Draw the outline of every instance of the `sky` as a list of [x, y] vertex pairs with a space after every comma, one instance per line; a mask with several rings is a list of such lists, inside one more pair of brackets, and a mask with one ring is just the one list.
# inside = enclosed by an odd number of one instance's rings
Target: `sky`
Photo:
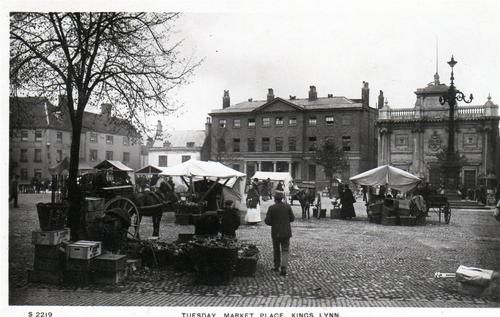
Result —
[[268, 88], [273, 88], [276, 96], [287, 98], [290, 94], [302, 98], [307, 97], [309, 85], [316, 85], [319, 97], [330, 94], [360, 99], [363, 80], [369, 82], [371, 106], [375, 107], [379, 90], [383, 90], [390, 107], [413, 107], [416, 99], [414, 90], [425, 87], [432, 80], [437, 66], [442, 82], [449, 84], [450, 70], [447, 62], [453, 54], [458, 63], [455, 67], [455, 82], [457, 87], [468, 95], [472, 92], [475, 98], [472, 104], [485, 104], [489, 92], [497, 105], [500, 98], [500, 1], [483, 1], [479, 4], [472, 1], [414, 1], [407, 5], [396, 1], [346, 2], [340, 5], [318, 1], [296, 2], [290, 6], [259, 6], [240, 8], [205, 8], [187, 9], [179, 23], [179, 35], [185, 39], [183, 50], [185, 55], [205, 59], [188, 86], [184, 87], [176, 97], [185, 106], [178, 116], [165, 119], [164, 124], [168, 129], [203, 129], [208, 112], [222, 107], [223, 90], [229, 90], [232, 104], [250, 99], [265, 100]]

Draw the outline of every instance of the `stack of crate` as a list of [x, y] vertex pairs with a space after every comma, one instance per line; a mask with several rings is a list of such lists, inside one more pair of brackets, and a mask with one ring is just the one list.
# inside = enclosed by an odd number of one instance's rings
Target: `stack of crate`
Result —
[[66, 267], [64, 273], [64, 282], [68, 284], [85, 285], [92, 283], [93, 279], [91, 267], [91, 263], [96, 257], [100, 256], [102, 251], [101, 242], [97, 241], [91, 241], [82, 240], [66, 245]]
[[94, 283], [101, 284], [114, 284], [122, 282], [126, 278], [127, 274], [127, 259], [126, 255], [113, 254], [109, 253], [98, 256], [94, 259], [91, 264], [91, 269], [93, 273]]
[[40, 230], [32, 232], [32, 242], [35, 247], [34, 266], [34, 270], [28, 270], [28, 281], [33, 282], [56, 284], [62, 283], [63, 277], [63, 271], [65, 267], [65, 262], [64, 245], [69, 242], [70, 236], [70, 228], [66, 228], [61, 230], [54, 230], [44, 231]]

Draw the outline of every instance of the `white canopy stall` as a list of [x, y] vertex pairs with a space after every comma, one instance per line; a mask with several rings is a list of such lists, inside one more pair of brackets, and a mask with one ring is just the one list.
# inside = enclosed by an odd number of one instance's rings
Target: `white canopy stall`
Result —
[[422, 180], [416, 176], [398, 168], [389, 165], [385, 165], [367, 171], [352, 177], [350, 179], [353, 183], [367, 186], [386, 185], [391, 188], [404, 192], [408, 192], [417, 186]]
[[[266, 172], [258, 171], [253, 175], [252, 179], [265, 180], [269, 179], [276, 182], [281, 181], [283, 182], [285, 194], [289, 195], [289, 183], [293, 181], [293, 179], [290, 173], [286, 172]], [[276, 187], [277, 183], [273, 185], [273, 189]]]

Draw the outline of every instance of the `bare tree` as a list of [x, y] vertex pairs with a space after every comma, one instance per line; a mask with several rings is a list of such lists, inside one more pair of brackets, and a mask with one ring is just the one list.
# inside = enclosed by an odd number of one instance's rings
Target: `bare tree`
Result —
[[[10, 73], [11, 95], [19, 95], [27, 91], [40, 95], [51, 96], [66, 95], [66, 109], [71, 121], [72, 129], [72, 138], [69, 174], [69, 199], [72, 204], [78, 205], [79, 197], [76, 181], [78, 168], [80, 141], [84, 111], [89, 104], [105, 101], [112, 104], [114, 116], [125, 119], [141, 131], [147, 131], [147, 119], [151, 116], [166, 115], [177, 109], [171, 101], [172, 89], [184, 84], [200, 62], [182, 58], [179, 49], [182, 41], [174, 39], [175, 33], [174, 25], [179, 16], [179, 13], [97, 13], [12, 13], [10, 17]], [[70, 215], [70, 227], [78, 230], [79, 208], [72, 208]]]
[[347, 167], [347, 159], [345, 154], [342, 148], [338, 147], [333, 140], [328, 139], [315, 151], [315, 162], [320, 165], [324, 167], [325, 175], [329, 181], [329, 191], [331, 197], [331, 192], [334, 175], [337, 173], [340, 174], [342, 173], [343, 169]]

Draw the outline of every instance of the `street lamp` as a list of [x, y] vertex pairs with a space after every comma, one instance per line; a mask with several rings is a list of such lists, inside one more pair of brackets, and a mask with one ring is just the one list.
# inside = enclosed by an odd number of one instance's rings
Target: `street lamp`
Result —
[[454, 142], [455, 136], [455, 109], [458, 101], [462, 101], [466, 103], [471, 103], [473, 99], [473, 95], [471, 93], [468, 99], [465, 95], [454, 86], [454, 75], [453, 68], [457, 63], [452, 54], [451, 60], [447, 62], [451, 68], [450, 85], [447, 94], [440, 96], [439, 101], [442, 106], [448, 103], [449, 107], [448, 132], [448, 145], [445, 158], [442, 167], [444, 175], [446, 179], [446, 184], [447, 189], [454, 190], [456, 189], [460, 164], [460, 158], [459, 154], [455, 152], [455, 146]]

